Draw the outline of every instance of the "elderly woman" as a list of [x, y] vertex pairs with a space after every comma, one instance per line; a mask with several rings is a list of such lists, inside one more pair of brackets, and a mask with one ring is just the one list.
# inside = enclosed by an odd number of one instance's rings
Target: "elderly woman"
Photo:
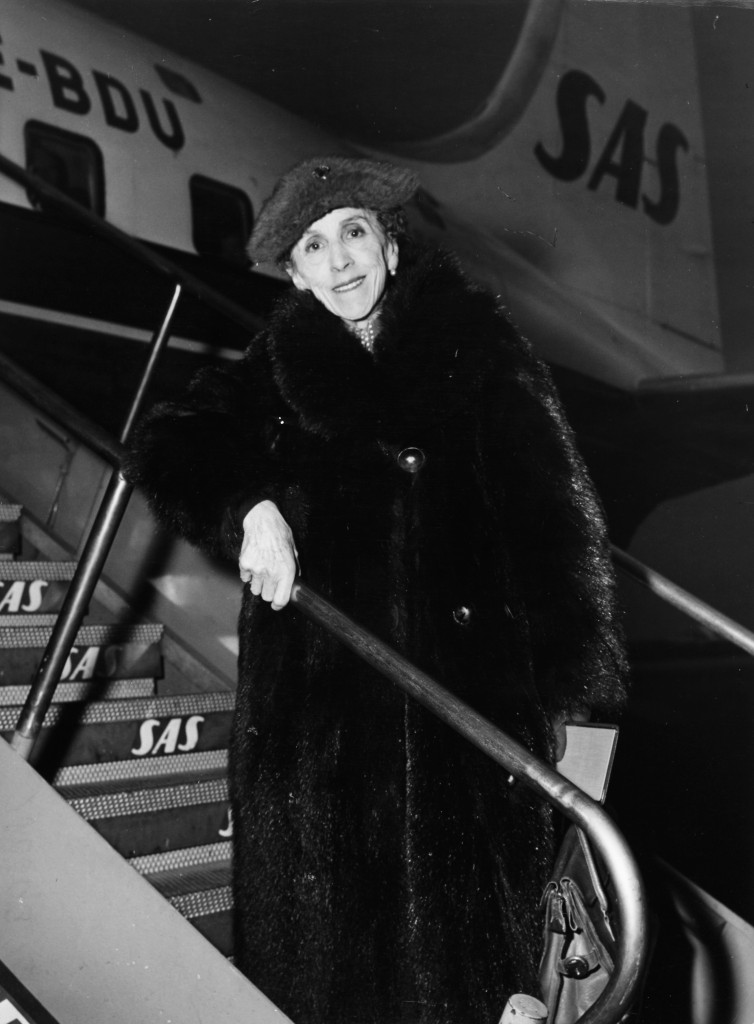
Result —
[[590, 707], [597, 716], [614, 716], [623, 698], [624, 661], [615, 614], [613, 584], [600, 510], [547, 373], [492, 298], [466, 280], [452, 257], [409, 241], [401, 208], [419, 187], [413, 173], [389, 164], [330, 156], [302, 163], [285, 175], [262, 210], [252, 240], [252, 257], [284, 266], [294, 285], [236, 366], [202, 371], [181, 403], [159, 406], [140, 425], [129, 468], [163, 523], [198, 545], [238, 560], [245, 585], [240, 616], [239, 685], [231, 758], [238, 966], [297, 1023], [392, 1024], [411, 1022], [496, 1024], [512, 991], [535, 993], [541, 933], [537, 906], [553, 855], [553, 827], [549, 810], [480, 753], [287, 605], [298, 566], [308, 583], [541, 757], [554, 758], [555, 724]]

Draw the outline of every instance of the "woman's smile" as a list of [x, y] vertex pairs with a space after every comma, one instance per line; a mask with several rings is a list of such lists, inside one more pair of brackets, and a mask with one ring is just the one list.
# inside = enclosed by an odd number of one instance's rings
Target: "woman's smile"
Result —
[[345, 283], [336, 286], [332, 289], [337, 292], [343, 292], [352, 290], [356, 288], [365, 280], [365, 276], [364, 275]]

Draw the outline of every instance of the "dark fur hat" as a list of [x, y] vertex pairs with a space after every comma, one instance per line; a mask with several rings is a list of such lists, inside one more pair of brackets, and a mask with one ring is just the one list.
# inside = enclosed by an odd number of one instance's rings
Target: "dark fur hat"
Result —
[[419, 187], [419, 180], [411, 170], [388, 163], [364, 159], [330, 156], [310, 159], [300, 163], [283, 175], [261, 209], [249, 245], [249, 254], [254, 263], [273, 262], [286, 256], [310, 224], [335, 209], [349, 207], [382, 211], [401, 206], [411, 198]]

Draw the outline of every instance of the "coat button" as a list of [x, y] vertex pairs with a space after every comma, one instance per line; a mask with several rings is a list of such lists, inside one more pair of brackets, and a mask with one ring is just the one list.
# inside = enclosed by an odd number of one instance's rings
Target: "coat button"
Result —
[[462, 605], [455, 608], [452, 613], [455, 623], [462, 627], [466, 627], [470, 625], [472, 617], [472, 610], [468, 606]]
[[398, 453], [397, 460], [399, 467], [406, 472], [410, 474], [414, 474], [420, 471], [426, 462], [426, 455], [422, 450], [416, 447], [406, 447]]

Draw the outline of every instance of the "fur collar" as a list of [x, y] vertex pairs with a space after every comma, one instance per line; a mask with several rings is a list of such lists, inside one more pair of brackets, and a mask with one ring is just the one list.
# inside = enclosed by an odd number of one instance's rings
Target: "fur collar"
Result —
[[497, 338], [507, 326], [492, 297], [466, 280], [453, 257], [443, 252], [410, 246], [402, 248], [400, 267], [385, 296], [373, 357], [367, 352], [341, 322], [308, 293], [293, 291], [285, 296], [273, 315], [268, 334], [268, 346], [275, 382], [284, 400], [298, 415], [302, 427], [330, 439], [342, 433], [400, 441], [410, 429], [452, 416], [481, 385], [490, 349], [482, 343], [485, 335]]

